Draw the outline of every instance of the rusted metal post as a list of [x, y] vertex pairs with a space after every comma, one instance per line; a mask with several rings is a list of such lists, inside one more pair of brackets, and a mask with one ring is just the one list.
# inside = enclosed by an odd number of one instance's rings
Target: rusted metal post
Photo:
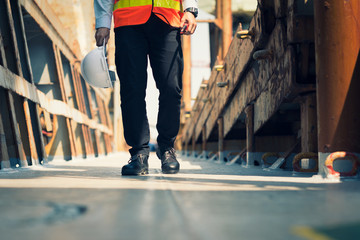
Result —
[[224, 121], [223, 117], [220, 117], [217, 122], [218, 122], [218, 148], [219, 160], [220, 162], [224, 161]]
[[317, 152], [318, 147], [317, 142], [317, 118], [316, 113], [317, 115], [316, 108], [316, 95], [317, 94], [313, 93], [303, 97], [300, 107], [301, 107], [301, 151], [304, 152]]
[[222, 39], [223, 39], [222, 43], [223, 47], [222, 48], [223, 54], [223, 58], [225, 57], [229, 48], [230, 44], [232, 40], [233, 33], [232, 18], [231, 4], [231, 0], [221, 0], [223, 1], [222, 8], [223, 29], [222, 34]]
[[191, 111], [191, 37], [189, 36], [184, 36], [182, 37], [183, 57], [184, 61], [183, 82], [183, 99], [185, 106], [185, 112]]
[[195, 133], [193, 133], [192, 138], [192, 156], [195, 157], [196, 157], [196, 142]]
[[316, 70], [317, 82], [318, 131], [319, 173], [324, 175], [328, 174], [324, 164], [327, 156], [331, 153], [337, 151], [346, 151], [360, 153], [360, 113], [359, 108], [360, 96], [359, 92], [360, 86], [360, 57], [359, 53], [360, 47], [360, 2], [357, 0], [340, 1], [336, 0], [327, 0], [325, 1], [314, 1], [315, 17]]
[[204, 158], [207, 158], [207, 145], [206, 130], [206, 125], [204, 125], [202, 129], [202, 154]]
[[255, 144], [254, 129], [254, 105], [250, 105], [245, 108], [246, 118], [246, 136], [247, 160], [247, 166], [254, 165]]
[[222, 8], [222, 4], [223, 0], [216, 0], [216, 21], [217, 19], [221, 26], [221, 27], [218, 26], [215, 30], [215, 47], [218, 52], [217, 53], [218, 58], [222, 61], [224, 57], [223, 52], [223, 42], [222, 38], [223, 20], [222, 13], [223, 15]]

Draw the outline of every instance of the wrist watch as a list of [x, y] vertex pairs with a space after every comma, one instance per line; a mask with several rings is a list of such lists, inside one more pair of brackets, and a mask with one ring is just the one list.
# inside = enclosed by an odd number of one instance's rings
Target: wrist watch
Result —
[[185, 12], [189, 12], [193, 14], [195, 18], [198, 16], [198, 8], [192, 7], [188, 7], [190, 8], [187, 8], [183, 11]]

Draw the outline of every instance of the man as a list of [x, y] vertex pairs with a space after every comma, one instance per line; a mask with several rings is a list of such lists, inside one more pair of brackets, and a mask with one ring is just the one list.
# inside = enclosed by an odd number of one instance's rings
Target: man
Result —
[[147, 66], [149, 58], [156, 85], [159, 91], [159, 104], [158, 121], [156, 126], [159, 134], [157, 139], [158, 145], [157, 155], [161, 161], [162, 172], [171, 174], [179, 172], [180, 166], [175, 156], [174, 142], [179, 129], [182, 82], [183, 60], [180, 37], [180, 31], [187, 35], [193, 34], [196, 28], [196, 17], [198, 13], [197, 0], [94, 0], [96, 23], [96, 32], [95, 37], [97, 46], [102, 46], [105, 39], [106, 44], [109, 38], [112, 14], [114, 15], [115, 49], [115, 61], [120, 84], [121, 105], [124, 129], [124, 134], [127, 144], [131, 147], [130, 151], [131, 157], [127, 165], [123, 166], [122, 175], [139, 175], [148, 173], [149, 141], [150, 137], [149, 126], [146, 111], [145, 97], [147, 82]]

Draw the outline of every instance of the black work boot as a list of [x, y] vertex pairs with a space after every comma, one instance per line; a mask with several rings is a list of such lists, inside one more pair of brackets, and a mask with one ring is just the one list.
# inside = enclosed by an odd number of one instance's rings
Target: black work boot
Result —
[[175, 150], [174, 148], [170, 148], [162, 152], [159, 148], [157, 152], [157, 154], [158, 158], [161, 160], [161, 164], [162, 172], [166, 174], [174, 174], [179, 172], [180, 166], [180, 165], [176, 158]]
[[140, 154], [132, 156], [128, 162], [128, 164], [123, 166], [122, 171], [122, 175], [139, 175], [148, 174], [148, 158], [149, 156], [145, 154]]

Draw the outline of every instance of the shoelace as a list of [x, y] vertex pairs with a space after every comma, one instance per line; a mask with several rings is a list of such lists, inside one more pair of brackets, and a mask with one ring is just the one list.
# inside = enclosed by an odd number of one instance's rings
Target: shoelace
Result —
[[137, 156], [135, 156], [137, 155], [133, 156], [128, 160], [128, 164], [132, 163], [133, 161], [138, 160], [142, 162], [141, 159], [142, 156], [141, 155]]
[[169, 159], [167, 158], [171, 157], [175, 159], [176, 159], [176, 154], [175, 149], [172, 148], [170, 149], [166, 151], [165, 150], [164, 156], [165, 154], [165, 159]]

